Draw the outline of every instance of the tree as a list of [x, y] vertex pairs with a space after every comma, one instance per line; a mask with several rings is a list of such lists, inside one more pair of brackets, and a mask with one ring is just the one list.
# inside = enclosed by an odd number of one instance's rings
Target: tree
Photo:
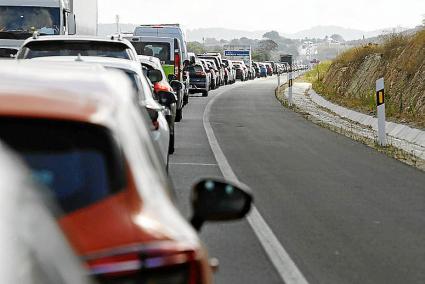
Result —
[[260, 41], [258, 45], [258, 49], [263, 50], [267, 52], [269, 52], [277, 50], [279, 46], [275, 41], [268, 39], [270, 40], [264, 40]]
[[196, 54], [201, 54], [206, 52], [205, 46], [202, 44], [198, 42], [194, 41], [195, 42], [188, 42], [187, 45], [188, 52], [192, 52]]
[[265, 33], [263, 36], [263, 38], [271, 39], [272, 40], [279, 41], [281, 37], [279, 33], [276, 31], [272, 31]]
[[333, 40], [342, 43], [340, 42], [345, 42], [344, 38], [340, 35], [338, 34], [335, 34], [331, 35], [331, 37]]
[[253, 52], [253, 56], [254, 60], [261, 61], [265, 61], [270, 60], [272, 52], [277, 51], [279, 46], [275, 41], [269, 39], [267, 40], [261, 40], [256, 48]]

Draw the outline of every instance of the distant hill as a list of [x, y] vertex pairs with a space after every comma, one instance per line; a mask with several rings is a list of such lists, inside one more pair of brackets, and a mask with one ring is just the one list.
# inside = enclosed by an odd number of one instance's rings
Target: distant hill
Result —
[[[333, 34], [338, 34], [342, 36], [346, 40], [355, 40], [363, 38], [363, 37], [368, 38], [375, 37], [385, 32], [389, 32], [393, 31], [393, 28], [389, 28], [371, 31], [365, 31], [354, 29], [347, 28], [336, 26], [316, 26], [309, 29], [304, 30], [291, 34], [285, 34], [284, 36], [295, 39], [312, 38], [323, 38], [326, 36], [330, 36]], [[398, 32], [401, 32], [407, 30], [406, 28], [401, 28], [399, 27], [394, 29]]]
[[197, 29], [187, 30], [187, 36], [189, 41], [197, 41], [202, 42], [202, 38], [215, 38], [219, 40], [222, 39], [227, 40], [231, 40], [237, 38], [246, 37], [252, 39], [261, 39], [263, 34], [267, 32], [267, 30], [261, 31], [251, 31], [231, 29], [221, 28], [201, 28]]
[[[346, 40], [356, 40], [364, 37], [367, 38], [375, 37], [382, 34], [385, 31], [392, 31], [393, 28], [371, 31], [365, 31], [335, 26], [316, 26], [312, 28], [289, 34], [285, 33], [281, 33], [282, 36], [293, 39], [302, 39], [306, 37], [311, 38], [323, 38], [326, 36], [330, 36], [333, 34], [339, 34]], [[222, 28], [201, 28], [199, 29], [190, 29], [186, 30], [188, 41], [197, 41], [202, 42], [203, 38], [214, 38], [218, 40], [222, 39], [227, 40], [231, 40], [237, 38], [246, 37], [252, 39], [261, 39], [263, 34], [272, 30], [265, 30], [251, 31]], [[116, 24], [99, 24], [99, 35], [109, 35], [117, 32]], [[121, 32], [133, 32], [137, 25], [133, 24], [120, 24]], [[407, 30], [408, 29], [398, 27], [395, 31], [400, 32]]]

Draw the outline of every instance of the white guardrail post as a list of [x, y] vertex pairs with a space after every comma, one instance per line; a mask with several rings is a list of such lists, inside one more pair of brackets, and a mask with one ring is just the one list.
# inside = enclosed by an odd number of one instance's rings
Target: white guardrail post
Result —
[[278, 87], [278, 89], [281, 85], [281, 83], [280, 72], [277, 72]]
[[384, 78], [381, 78], [376, 81], [376, 94], [377, 106], [378, 128], [378, 144], [382, 146], [387, 146], [386, 132], [385, 127], [386, 122], [385, 107], [385, 99], [384, 82]]
[[293, 77], [292, 68], [288, 74], [288, 100], [289, 106], [292, 106], [293, 102], [292, 100], [293, 86]]

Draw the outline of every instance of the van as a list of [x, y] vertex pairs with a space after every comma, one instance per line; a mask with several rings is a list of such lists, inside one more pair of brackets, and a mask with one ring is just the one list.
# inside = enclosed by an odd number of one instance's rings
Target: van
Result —
[[184, 68], [182, 59], [183, 57], [183, 50], [179, 38], [150, 36], [132, 36], [123, 38], [129, 40], [134, 47], [138, 55], [152, 56], [158, 58], [161, 62], [162, 67], [169, 82], [176, 80], [182, 83], [184, 89], [176, 90], [178, 100], [177, 104], [176, 121], [179, 122], [182, 118], [182, 111], [184, 104], [188, 102], [189, 86], [189, 78], [184, 73]]
[[135, 28], [134, 36], [145, 36], [162, 37], [166, 37], [177, 38], [180, 42], [183, 55], [182, 61], [189, 60], [187, 48], [187, 44], [186, 37], [184, 30], [180, 26], [179, 24], [162, 24], [158, 25], [141, 25]]

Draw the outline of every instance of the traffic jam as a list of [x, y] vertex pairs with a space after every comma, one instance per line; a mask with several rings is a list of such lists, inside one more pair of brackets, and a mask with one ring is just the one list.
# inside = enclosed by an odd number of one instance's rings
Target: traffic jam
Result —
[[169, 158], [175, 151], [175, 125], [184, 119], [184, 110], [194, 93], [207, 97], [210, 91], [235, 82], [251, 80], [287, 71], [291, 66], [273, 62], [252, 62], [249, 50], [239, 48], [219, 53], [196, 54], [188, 52], [184, 30], [178, 25], [139, 25], [132, 34], [116, 34], [105, 37], [97, 37], [96, 1], [62, 1], [56, 0], [36, 1], [0, 0], [0, 129], [1, 207], [1, 244], [4, 250], [3, 258], [2, 283], [177, 283], [213, 283], [214, 266], [198, 234], [205, 223], [241, 220], [249, 213], [254, 198], [248, 186], [211, 178], [203, 179], [193, 185], [191, 193], [192, 217], [188, 220], [182, 217], [174, 202], [175, 191], [168, 175]]

